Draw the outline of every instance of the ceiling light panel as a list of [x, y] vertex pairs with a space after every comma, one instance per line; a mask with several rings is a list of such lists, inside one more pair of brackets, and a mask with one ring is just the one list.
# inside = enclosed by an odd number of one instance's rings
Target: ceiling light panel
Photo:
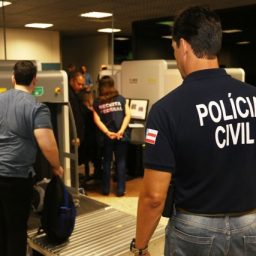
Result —
[[162, 38], [166, 39], [170, 39], [174, 38], [170, 35], [164, 35], [166, 36], [162, 36]]
[[31, 24], [26, 24], [25, 27], [35, 28], [39, 28], [43, 29], [48, 28], [53, 26], [53, 24], [45, 23], [29, 23]]
[[84, 13], [80, 14], [81, 17], [94, 18], [102, 18], [111, 17], [112, 15], [112, 13], [98, 12], [87, 12], [89, 13]]
[[7, 6], [13, 4], [11, 2], [7, 1], [0, 1], [0, 8], [4, 6]]
[[115, 37], [114, 40], [121, 41], [127, 41], [131, 39], [127, 37], [126, 37]]
[[229, 34], [232, 33], [238, 33], [243, 31], [239, 29], [226, 29], [228, 30], [224, 30], [221, 32]]
[[96, 31], [106, 33], [112, 33], [119, 32], [122, 30], [120, 29], [112, 28], [114, 29], [110, 28], [102, 28], [104, 29], [99, 29]]
[[236, 43], [238, 45], [246, 45], [252, 43], [249, 41], [241, 41]]

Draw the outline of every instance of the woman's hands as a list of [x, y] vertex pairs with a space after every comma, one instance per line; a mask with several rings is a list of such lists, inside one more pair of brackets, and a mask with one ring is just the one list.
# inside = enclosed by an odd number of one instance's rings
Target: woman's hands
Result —
[[105, 133], [108, 138], [112, 140], [116, 139], [119, 140], [123, 138], [123, 132], [122, 131], [114, 132], [108, 131]]
[[108, 138], [112, 140], [113, 140], [117, 138], [117, 134], [114, 132], [108, 131], [105, 133]]

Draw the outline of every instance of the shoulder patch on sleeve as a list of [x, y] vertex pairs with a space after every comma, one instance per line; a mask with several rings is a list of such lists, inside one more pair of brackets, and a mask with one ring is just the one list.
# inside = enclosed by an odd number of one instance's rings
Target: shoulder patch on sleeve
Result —
[[149, 127], [146, 131], [146, 135], [145, 142], [151, 144], [155, 144], [157, 137], [158, 131], [153, 129], [149, 129]]

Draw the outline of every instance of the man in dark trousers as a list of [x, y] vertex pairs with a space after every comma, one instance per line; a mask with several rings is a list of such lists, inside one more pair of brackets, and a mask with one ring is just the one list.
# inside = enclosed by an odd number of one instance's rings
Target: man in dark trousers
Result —
[[[79, 151], [80, 151], [80, 145], [83, 144], [84, 136], [84, 128], [83, 119], [79, 98], [78, 96], [81, 90], [84, 88], [85, 84], [85, 79], [83, 75], [79, 72], [76, 72], [71, 75], [69, 82], [69, 101], [72, 111], [74, 118], [76, 131], [77, 133], [77, 138], [73, 138], [75, 137], [73, 133], [69, 134], [71, 135], [71, 152], [75, 152], [75, 145], [77, 146]], [[76, 176], [77, 174], [75, 168], [75, 163], [73, 160], [71, 163], [71, 182], [72, 188], [76, 186], [75, 180], [76, 182]]]
[[255, 255], [256, 251], [256, 168], [256, 88], [252, 86], [232, 78], [224, 70], [219, 68], [217, 56], [221, 48], [222, 34], [221, 24], [218, 16], [207, 8], [197, 7], [191, 7], [180, 14], [175, 21], [173, 29], [173, 47], [177, 65], [184, 80], [180, 86], [161, 99], [152, 107], [147, 122], [146, 139], [146, 146], [144, 160], [145, 171], [142, 189], [139, 197], [137, 221], [136, 238], [130, 246], [135, 255], [150, 255], [147, 248], [149, 242], [162, 214], [169, 185], [172, 180], [175, 190], [174, 202], [175, 206], [166, 229], [165, 255], [186, 256], [212, 255], [221, 256]]
[[37, 146], [39, 147], [51, 166], [53, 174], [63, 176], [63, 169], [60, 165], [59, 154], [56, 141], [53, 133], [49, 108], [44, 104], [38, 103], [33, 95], [31, 95], [36, 83], [37, 68], [31, 61], [18, 61], [14, 67], [13, 80], [14, 88], [4, 93], [0, 94], [0, 256], [26, 256], [27, 234], [27, 222], [29, 215], [31, 204], [32, 188], [33, 184], [32, 179], [35, 174], [33, 167], [36, 158]]
[[76, 127], [77, 131], [77, 135], [79, 140], [78, 145], [82, 141], [84, 136], [83, 125], [83, 118], [81, 110], [79, 98], [78, 96], [81, 90], [84, 88], [85, 84], [85, 80], [83, 75], [79, 72], [76, 72], [72, 74], [69, 82], [69, 100], [73, 113]]

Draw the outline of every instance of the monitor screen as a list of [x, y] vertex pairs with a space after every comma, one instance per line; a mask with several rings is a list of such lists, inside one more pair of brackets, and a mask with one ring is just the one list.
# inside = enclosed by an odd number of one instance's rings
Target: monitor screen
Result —
[[145, 99], [130, 99], [130, 105], [131, 115], [131, 119], [139, 120], [144, 121], [146, 120], [147, 113], [149, 100]]

